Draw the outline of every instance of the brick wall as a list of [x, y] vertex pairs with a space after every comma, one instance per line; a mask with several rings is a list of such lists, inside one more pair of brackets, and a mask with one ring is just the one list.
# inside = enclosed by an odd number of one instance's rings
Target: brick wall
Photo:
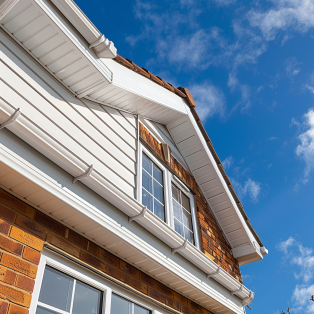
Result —
[[242, 279], [238, 262], [232, 255], [231, 247], [228, 244], [223, 235], [223, 233], [208, 206], [205, 199], [192, 175], [184, 169], [180, 163], [176, 159], [171, 156], [170, 164], [165, 161], [162, 151], [161, 145], [144, 126], [140, 123], [139, 131], [141, 140], [144, 145], [152, 151], [155, 155], [169, 170], [175, 174], [195, 193], [197, 213], [198, 223], [200, 230], [200, 241], [203, 252], [231, 275], [242, 283]]
[[41, 253], [44, 243], [48, 243], [53, 246], [106, 274], [151, 298], [167, 306], [185, 314], [211, 314], [211, 312], [201, 307], [197, 304], [181, 295], [129, 264], [48, 216], [26, 204], [12, 195], [0, 189], [0, 314], [27, 314], [30, 303]]

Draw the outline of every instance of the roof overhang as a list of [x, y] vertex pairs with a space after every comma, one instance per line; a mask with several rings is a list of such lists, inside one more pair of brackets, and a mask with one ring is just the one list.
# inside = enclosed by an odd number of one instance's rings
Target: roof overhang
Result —
[[[233, 250], [234, 255], [239, 261], [241, 265], [264, 258], [260, 246], [248, 227], [234, 199], [194, 118], [184, 100], [180, 97], [148, 79], [132, 71], [110, 59], [99, 58], [90, 46], [90, 42], [100, 34], [95, 28], [71, 1], [57, 0], [51, 0], [60, 9], [64, 16], [59, 13], [50, 1], [40, 0], [24, 0], [18, 2], [0, 21], [2, 28], [13, 38], [61, 83], [77, 97], [83, 97], [98, 103], [102, 103], [165, 124], [170, 132], [178, 148], [199, 185]], [[49, 142], [49, 148], [45, 139], [45, 135], [38, 133], [34, 142], [34, 134], [22, 131], [23, 127], [29, 130], [31, 118], [27, 122], [24, 115], [24, 125], [11, 126], [14, 132], [37, 148], [71, 174], [76, 176], [87, 170], [88, 164], [72, 156], [67, 152], [62, 152], [63, 148]], [[101, 173], [95, 171], [93, 175], [83, 181], [87, 185], [114, 203], [123, 200], [121, 190], [119, 196], [109, 197], [105, 192], [108, 188], [108, 182]], [[180, 251], [182, 255], [209, 273], [218, 267], [194, 252], [194, 246], [188, 245], [188, 249]], [[175, 234], [169, 241], [168, 234], [164, 237], [160, 234], [161, 239], [174, 248], [183, 245], [184, 240]], [[142, 206], [133, 201], [127, 200], [135, 204], [133, 209], [129, 211], [129, 206], [117, 206], [126, 208], [125, 212], [130, 216], [141, 213]], [[7, 119], [18, 108], [8, 107], [3, 103], [1, 107], [2, 118]], [[45, 58], [52, 50], [55, 55], [55, 61], [46, 63]], [[152, 224], [156, 226], [156, 232], [160, 231], [160, 222], [153, 221]], [[44, 144], [35, 144], [40, 137]], [[77, 60], [71, 64], [66, 59]], [[150, 212], [145, 215], [150, 221]], [[76, 30], [70, 25], [69, 21], [75, 26]], [[51, 146], [55, 152], [51, 154]]]

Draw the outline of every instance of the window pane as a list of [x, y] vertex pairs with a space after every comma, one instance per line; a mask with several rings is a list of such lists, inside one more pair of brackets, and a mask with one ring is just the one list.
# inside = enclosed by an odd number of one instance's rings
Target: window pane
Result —
[[131, 314], [132, 308], [132, 303], [129, 301], [115, 294], [112, 294], [111, 307], [111, 314]]
[[148, 173], [152, 175], [152, 161], [144, 154], [143, 153], [142, 160], [142, 166]]
[[192, 225], [192, 221], [191, 216], [187, 211], [183, 209], [182, 211], [183, 213], [183, 224], [191, 230], [193, 230]]
[[154, 194], [153, 192], [154, 197], [158, 199], [162, 204], [164, 204], [163, 191], [163, 187], [157, 182], [155, 181], [157, 180], [153, 180], [154, 190]]
[[175, 200], [179, 202], [179, 194], [177, 189], [173, 184], [172, 187], [172, 195]]
[[134, 307], [134, 314], [148, 314], [150, 313], [149, 310], [146, 309], [140, 306], [135, 304]]
[[181, 193], [182, 201], [182, 205], [189, 213], [190, 211], [190, 199], [183, 193]]
[[181, 206], [178, 202], [173, 199], [173, 213], [176, 218], [180, 221], [182, 221], [182, 213], [181, 213], [182, 211]]
[[98, 290], [81, 282], [77, 281], [76, 283], [74, 301], [73, 307], [72, 314], [99, 314], [100, 312], [101, 297], [102, 293]]
[[164, 206], [161, 204], [155, 199], [154, 200], [154, 214], [164, 221]]
[[174, 223], [175, 231], [177, 231], [180, 235], [184, 237], [184, 233], [183, 226], [177, 219], [174, 219]]
[[162, 172], [154, 163], [153, 168], [153, 177], [161, 184], [163, 184], [162, 179]]
[[153, 194], [152, 183], [152, 177], [144, 170], [142, 170], [142, 185], [146, 190], [152, 194]]
[[60, 314], [58, 312], [52, 311], [44, 308], [40, 306], [38, 306], [36, 310], [36, 314], [58, 314], [56, 313]]
[[185, 237], [190, 243], [194, 244], [194, 240], [193, 233], [186, 228], [184, 228], [185, 233]]
[[144, 187], [142, 190], [142, 204], [148, 208], [149, 210], [153, 211], [153, 198], [148, 192], [144, 190]]
[[46, 267], [45, 270], [42, 284], [39, 299], [40, 302], [44, 303], [65, 311], [69, 312], [71, 303], [72, 292], [74, 279], [58, 271], [53, 269], [50, 267]]

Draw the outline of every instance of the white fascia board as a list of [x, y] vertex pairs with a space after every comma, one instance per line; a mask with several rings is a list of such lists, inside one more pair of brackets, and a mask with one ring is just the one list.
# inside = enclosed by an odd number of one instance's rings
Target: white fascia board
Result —
[[245, 221], [228, 187], [226, 182], [223, 177], [213, 156], [207, 145], [207, 144], [197, 124], [195, 119], [190, 110], [188, 110], [189, 119], [192, 124], [194, 129], [197, 134], [202, 146], [206, 153], [219, 179], [221, 184], [231, 203], [235, 213], [238, 217], [239, 218], [244, 229], [247, 235], [251, 242], [251, 245], [254, 249], [256, 245], [259, 248], [257, 241], [250, 230]]
[[162, 86], [143, 76], [129, 69], [124, 66], [113, 60], [107, 59], [101, 59], [104, 64], [114, 73], [113, 77], [112, 84], [117, 86], [123, 89], [153, 102], [164, 106], [183, 114], [187, 115], [188, 113], [186, 108], [185, 101], [180, 97]]
[[[7, 126], [9, 130], [25, 141], [69, 173], [75, 177], [82, 174], [89, 168], [89, 163], [81, 159], [65, 147], [61, 146], [58, 141], [47, 134], [33, 123], [30, 117], [21, 113], [15, 122]], [[114, 205], [130, 217], [136, 216], [142, 212], [144, 206], [124, 192], [107, 178], [95, 169], [89, 177], [82, 179], [82, 182]], [[151, 212], [147, 211], [143, 218], [137, 222], [173, 249], [184, 245], [185, 239]], [[208, 275], [218, 268], [218, 265], [203, 253], [188, 242], [185, 250], [179, 252], [192, 263], [201, 269]], [[241, 283], [223, 270], [214, 278], [231, 291], [239, 290]], [[0, 99], [0, 122], [6, 121], [17, 109]], [[243, 299], [247, 299], [250, 295], [250, 289], [244, 288], [242, 292], [237, 296]], [[187, 276], [191, 276], [190, 272]]]
[[0, 2], [0, 20], [10, 11], [19, 0], [3, 0], [1, 1]]
[[99, 57], [110, 58], [114, 58], [117, 54], [117, 50], [114, 46], [114, 44], [107, 39], [105, 37], [92, 23], [86, 16], [72, 0], [51, 0], [54, 4], [63, 14], [79, 32], [87, 41], [90, 45], [90, 48], [93, 48]]
[[62, 20], [62, 18], [58, 12], [50, 5], [43, 0], [33, 0], [42, 10], [53, 22], [60, 30], [76, 47], [88, 60], [104, 77], [108, 82], [112, 83], [112, 72], [100, 60], [83, 41], [79, 39], [77, 35], [72, 31], [69, 28]]
[[41, 187], [76, 210], [87, 218], [97, 222], [101, 227], [109, 231], [116, 236], [133, 247], [135, 249], [166, 268], [172, 273], [179, 277], [186, 282], [190, 284], [195, 288], [201, 291], [225, 306], [235, 313], [239, 314], [243, 314], [243, 308], [238, 306], [207, 284], [187, 271], [181, 266], [176, 263], [162, 254], [156, 249], [108, 216], [86, 202], [83, 202], [71, 192], [64, 189], [46, 175], [42, 175], [40, 171], [11, 152], [4, 146], [0, 144], [0, 161], [19, 173], [37, 185]]

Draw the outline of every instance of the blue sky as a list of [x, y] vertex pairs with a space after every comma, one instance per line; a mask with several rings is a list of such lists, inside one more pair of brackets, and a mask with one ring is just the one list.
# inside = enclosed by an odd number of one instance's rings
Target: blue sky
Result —
[[276, 314], [290, 306], [292, 313], [314, 313], [314, 302], [309, 301], [310, 294], [314, 294], [314, 250], [313, 233], [314, 217], [313, 213], [314, 197], [314, 64], [313, 60], [314, 42], [314, 0], [243, 1], [239, 0], [192, 0], [126, 1], [76, 0], [78, 5], [92, 21], [116, 46], [119, 54], [146, 68], [176, 86], [188, 87], [196, 102], [196, 107], [203, 120], [205, 127], [253, 225], [269, 252], [263, 261], [241, 267], [245, 284], [257, 293], [250, 313]]

